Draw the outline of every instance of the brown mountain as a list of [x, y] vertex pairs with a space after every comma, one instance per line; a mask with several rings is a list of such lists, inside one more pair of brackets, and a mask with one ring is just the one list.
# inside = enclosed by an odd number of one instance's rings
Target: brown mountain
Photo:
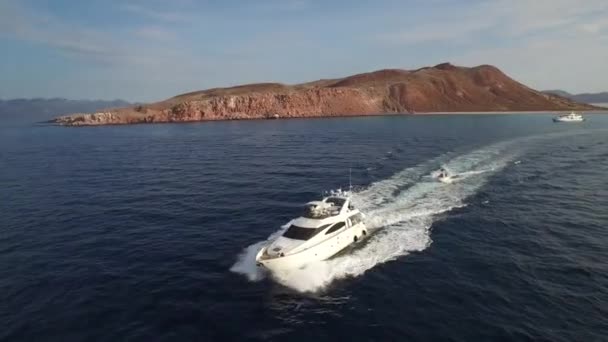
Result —
[[112, 109], [90, 114], [75, 114], [58, 118], [53, 121], [63, 125], [90, 125], [219, 120], [300, 117], [351, 116], [361, 115], [438, 112], [577, 110], [592, 110], [596, 107], [531, 89], [515, 81], [493, 66], [485, 65], [470, 68], [453, 66], [447, 62], [436, 66], [412, 70], [387, 69], [336, 79], [321, 80], [297, 85], [286, 85], [278, 83], [264, 83], [212, 89], [182, 94], [161, 102], [124, 108]]

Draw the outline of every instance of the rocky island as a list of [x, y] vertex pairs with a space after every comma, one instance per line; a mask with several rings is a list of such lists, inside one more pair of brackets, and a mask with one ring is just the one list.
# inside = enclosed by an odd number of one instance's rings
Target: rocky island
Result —
[[225, 88], [216, 88], [179, 95], [161, 102], [106, 110], [94, 113], [81, 113], [58, 117], [51, 122], [68, 126], [178, 122], [219, 120], [319, 117], [397, 114], [402, 113], [459, 112], [544, 111], [587, 110], [600, 109], [591, 105], [579, 103], [563, 97], [534, 90], [510, 78], [494, 66], [484, 65], [468, 68], [444, 63], [431, 67], [426, 67], [414, 70], [387, 69], [335, 79], [326, 79], [295, 85], [272, 83], [251, 84]]

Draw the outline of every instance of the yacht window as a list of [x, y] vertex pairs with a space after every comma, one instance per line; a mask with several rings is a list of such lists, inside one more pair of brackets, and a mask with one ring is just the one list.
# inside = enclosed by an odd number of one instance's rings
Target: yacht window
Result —
[[291, 225], [283, 235], [284, 237], [292, 239], [301, 240], [308, 240], [321, 231], [328, 227], [330, 225], [326, 224], [317, 228], [308, 228], [300, 227], [295, 225]]
[[334, 225], [334, 226], [329, 229], [325, 234], [330, 234], [344, 227], [345, 226], [345, 222], [339, 222], [335, 224]]
[[351, 218], [350, 216], [351, 223], [353, 226], [363, 221], [362, 215], [360, 213], [355, 215], [354, 214]]

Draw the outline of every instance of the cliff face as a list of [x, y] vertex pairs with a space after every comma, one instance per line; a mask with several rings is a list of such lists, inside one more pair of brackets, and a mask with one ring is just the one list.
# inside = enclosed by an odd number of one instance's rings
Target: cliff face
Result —
[[110, 110], [89, 114], [75, 114], [56, 118], [54, 122], [64, 125], [90, 125], [219, 120], [300, 117], [348, 116], [372, 114], [481, 111], [589, 110], [595, 107], [533, 90], [513, 80], [494, 67], [486, 65], [470, 68], [458, 67], [445, 63], [437, 66], [410, 71], [391, 69], [356, 75], [339, 79], [323, 80], [292, 86], [275, 83], [252, 84], [228, 88], [218, 88], [184, 94], [158, 103]]

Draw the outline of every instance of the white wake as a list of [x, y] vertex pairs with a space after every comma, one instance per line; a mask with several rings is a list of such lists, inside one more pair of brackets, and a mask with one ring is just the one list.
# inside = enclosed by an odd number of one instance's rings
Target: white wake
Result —
[[[402, 170], [388, 179], [373, 183], [364, 190], [353, 192], [352, 199], [355, 205], [367, 215], [366, 224], [371, 232], [375, 231], [368, 240], [359, 247], [326, 261], [312, 263], [303, 268], [272, 274], [273, 279], [286, 286], [302, 292], [313, 292], [322, 289], [336, 279], [359, 276], [376, 265], [404, 256], [413, 251], [421, 251], [427, 248], [432, 242], [429, 229], [438, 215], [454, 208], [466, 206], [465, 200], [476, 192], [487, 180], [489, 176], [500, 170], [515, 157], [509, 150], [509, 144], [499, 143], [452, 158], [446, 156], [435, 159], [414, 167]], [[255, 266], [255, 254], [267, 241], [273, 239], [284, 230], [285, 226], [265, 240], [261, 241], [246, 248], [238, 258], [231, 271], [246, 275], [251, 282], [265, 278], [265, 274]], [[450, 184], [444, 184], [436, 181], [432, 176], [439, 166], [446, 168], [457, 180]]]

